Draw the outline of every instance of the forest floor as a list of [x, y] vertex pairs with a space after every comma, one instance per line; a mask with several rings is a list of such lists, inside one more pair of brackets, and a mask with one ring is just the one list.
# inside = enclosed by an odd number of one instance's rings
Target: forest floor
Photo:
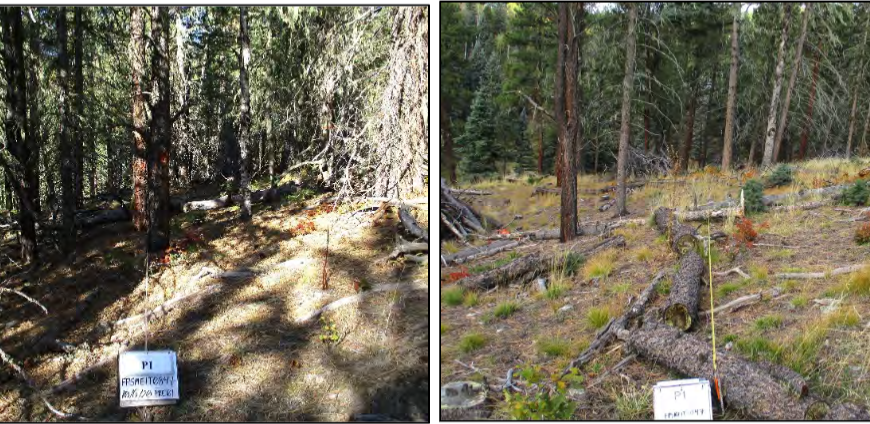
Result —
[[[855, 230], [865, 222], [848, 222], [861, 208], [832, 205], [816, 209], [756, 214], [751, 218], [759, 235], [753, 247], [736, 251], [721, 242], [712, 249], [713, 272], [740, 267], [750, 278], [733, 274], [713, 279], [713, 303], [718, 306], [747, 295], [778, 288], [780, 295], [732, 312], [715, 315], [717, 347], [737, 352], [753, 360], [765, 359], [781, 363], [803, 373], [812, 392], [827, 400], [848, 401], [868, 408], [870, 399], [870, 266], [857, 273], [816, 279], [785, 280], [772, 277], [779, 272], [826, 272], [835, 268], [867, 262], [870, 246], [854, 242]], [[627, 247], [598, 253], [573, 269], [554, 269], [548, 278], [550, 288], [543, 293], [527, 282], [480, 293], [449, 287], [456, 278], [489, 270], [534, 251], [565, 249], [556, 241], [523, 242], [519, 248], [458, 266], [441, 266], [440, 351], [440, 384], [469, 380], [501, 387], [508, 370], [515, 367], [514, 382], [525, 388], [523, 377], [557, 375], [591, 343], [600, 327], [621, 314], [660, 270], [674, 270], [677, 256], [666, 247], [665, 239], [650, 225], [629, 225], [612, 231], [625, 237]], [[631, 354], [619, 343], [614, 343], [570, 380], [566, 398], [577, 401], [572, 418], [594, 420], [653, 419], [651, 387], [659, 381], [684, 378], [639, 356], [611, 373], [613, 367]], [[505, 225], [509, 232], [559, 227], [559, 194], [533, 195], [536, 186], [555, 186], [553, 178], [516, 177], [461, 186], [493, 192], [488, 196], [458, 195], [481, 213]], [[729, 175], [700, 171], [678, 179], [686, 182], [648, 185], [628, 193], [629, 218], [648, 218], [658, 206], [683, 207], [739, 197], [739, 183], [758, 171]], [[836, 183], [853, 179], [870, 161], [819, 160], [795, 164], [795, 182], [784, 187], [768, 190], [764, 194], [792, 192], [825, 181]], [[598, 212], [602, 194], [584, 194], [583, 190], [614, 185], [612, 178], [585, 175], [578, 182], [579, 221], [611, 220], [615, 211]], [[471, 411], [441, 410], [442, 418], [485, 417], [491, 419], [515, 418], [517, 402], [507, 402], [503, 393], [490, 391], [484, 406]], [[735, 234], [734, 219], [710, 223], [709, 231]], [[711, 337], [710, 321], [702, 315], [693, 332]], [[441, 254], [452, 253], [465, 247], [455, 240], [441, 242]], [[700, 311], [710, 310], [710, 289], [706, 284], [701, 292]], [[662, 306], [671, 283], [666, 277], [653, 305]], [[729, 410], [715, 419], [747, 419]], [[593, 243], [598, 237], [584, 237], [572, 243]], [[695, 223], [701, 234], [707, 234], [708, 223]]]
[[[133, 350], [142, 350], [144, 338], [132, 336], [142, 325], [114, 326], [115, 321], [149, 310], [170, 299], [220, 282], [222, 289], [180, 305], [150, 323], [149, 350], [171, 349], [177, 352], [181, 399], [176, 405], [141, 408], [119, 408], [116, 359], [67, 390], [47, 397], [56, 408], [95, 420], [222, 421], [346, 421], [358, 414], [383, 414], [400, 419], [428, 421], [428, 266], [387, 259], [401, 225], [392, 207], [375, 221], [372, 212], [349, 216], [362, 205], [320, 204], [330, 195], [304, 190], [269, 205], [255, 205], [251, 222], [238, 221], [238, 206], [176, 215], [172, 220], [173, 251], [167, 264], [152, 264], [149, 294], [145, 299], [144, 234], [134, 232], [130, 222], [109, 224], [80, 233], [76, 256], [48, 256], [40, 270], [23, 274], [12, 264], [4, 265], [3, 287], [21, 290], [46, 306], [49, 314], [11, 294], [4, 294], [0, 303], [0, 346], [23, 366], [40, 389], [49, 388], [119, 349], [114, 337], [131, 337]], [[5, 365], [0, 373], [0, 421], [38, 421], [58, 419]], [[415, 290], [383, 291], [366, 296], [360, 303], [326, 312], [322, 317], [300, 324], [296, 320], [333, 301], [356, 294], [355, 283], [373, 288], [390, 282], [412, 285]], [[213, 278], [190, 279], [205, 267], [223, 271], [250, 268], [269, 270], [254, 277], [217, 281]], [[36, 341], [55, 338], [71, 346], [66, 353], [33, 345]], [[321, 290], [327, 229], [331, 229], [329, 244], [328, 290]], [[18, 257], [12, 236], [1, 247], [8, 259]], [[423, 228], [429, 225], [425, 210], [413, 211]], [[217, 187], [201, 189], [203, 197], [216, 194]], [[337, 341], [323, 342], [320, 336], [336, 336]], [[291, 266], [268, 269], [291, 259]]]

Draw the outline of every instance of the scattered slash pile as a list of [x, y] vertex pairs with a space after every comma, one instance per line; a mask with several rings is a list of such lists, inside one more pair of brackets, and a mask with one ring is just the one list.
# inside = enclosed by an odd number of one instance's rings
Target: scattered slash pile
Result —
[[451, 234], [464, 242], [470, 234], [477, 233], [485, 233], [479, 214], [473, 211], [467, 204], [456, 198], [453, 194], [455, 191], [448, 186], [443, 178], [440, 182], [440, 205], [439, 210], [440, 214], [441, 232], [448, 238]]
[[[661, 208], [654, 212], [654, 219], [657, 230], [668, 237], [669, 247], [679, 255], [679, 268], [674, 276], [670, 295], [663, 307], [646, 310], [656, 292], [656, 288], [665, 273], [661, 271], [621, 317], [613, 319], [597, 334], [596, 338], [584, 352], [565, 369], [566, 374], [574, 367], [582, 367], [606, 348], [609, 343], [620, 340], [635, 354], [686, 376], [713, 379], [713, 354], [711, 344], [704, 336], [693, 335], [690, 331], [698, 316], [704, 262], [696, 247], [700, 238], [695, 229], [680, 222], [672, 210]], [[723, 400], [727, 409], [736, 409], [751, 419], [766, 420], [870, 420], [870, 414], [865, 408], [849, 403], [830, 404], [812, 395], [804, 378], [793, 370], [777, 364], [750, 361], [730, 352], [716, 351]]]

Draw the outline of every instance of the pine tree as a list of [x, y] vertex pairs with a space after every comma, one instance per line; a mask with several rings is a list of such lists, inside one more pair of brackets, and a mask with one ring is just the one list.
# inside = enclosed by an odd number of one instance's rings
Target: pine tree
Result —
[[497, 64], [495, 56], [491, 55], [485, 66], [479, 87], [472, 103], [471, 112], [465, 126], [465, 132], [455, 141], [461, 153], [460, 168], [464, 174], [479, 174], [496, 172], [496, 163], [504, 156], [498, 149], [496, 135], [496, 109], [495, 98], [497, 91], [497, 83], [494, 76]]

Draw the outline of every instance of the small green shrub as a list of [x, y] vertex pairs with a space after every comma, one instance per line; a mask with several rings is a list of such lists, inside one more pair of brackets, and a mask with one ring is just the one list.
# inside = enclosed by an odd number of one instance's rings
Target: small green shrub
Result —
[[574, 252], [569, 252], [566, 256], [564, 264], [564, 275], [570, 276], [575, 275], [580, 268], [585, 262], [585, 257], [581, 254]]
[[[554, 378], [557, 389], [553, 392], [546, 388], [542, 388], [536, 393], [512, 393], [508, 390], [504, 390], [506, 405], [512, 420], [568, 420], [572, 418], [577, 406], [566, 397], [569, 379], [559, 378], [558, 374]], [[534, 378], [530, 379], [522, 378], [530, 372], [526, 369], [520, 371], [519, 375], [528, 385], [540, 381], [539, 371], [533, 371]]]
[[842, 195], [843, 204], [859, 206], [867, 204], [868, 196], [870, 196], [870, 191], [865, 180], [861, 179], [855, 181], [852, 185], [843, 190]]
[[764, 212], [768, 208], [762, 203], [763, 191], [763, 187], [762, 183], [755, 179], [751, 179], [746, 182], [743, 187], [744, 193], [745, 210], [747, 215], [758, 212]]
[[596, 307], [589, 310], [586, 317], [588, 322], [593, 329], [598, 329], [602, 327], [608, 323], [610, 319], [610, 311], [604, 308]]
[[854, 240], [860, 245], [867, 244], [870, 240], [870, 223], [864, 223], [856, 229]]
[[441, 294], [441, 299], [443, 304], [447, 306], [457, 306], [463, 303], [464, 297], [464, 292], [463, 288], [459, 287], [456, 287], [444, 290]]
[[520, 308], [517, 304], [513, 302], [505, 302], [496, 306], [494, 310], [494, 316], [503, 319], [507, 318], [516, 312]]
[[481, 348], [486, 344], [486, 338], [482, 335], [478, 333], [471, 333], [465, 335], [460, 341], [459, 345], [459, 349], [464, 353], [468, 353]]
[[793, 168], [785, 164], [781, 164], [767, 177], [766, 182], [768, 187], [778, 187], [783, 186], [789, 184], [793, 181]]

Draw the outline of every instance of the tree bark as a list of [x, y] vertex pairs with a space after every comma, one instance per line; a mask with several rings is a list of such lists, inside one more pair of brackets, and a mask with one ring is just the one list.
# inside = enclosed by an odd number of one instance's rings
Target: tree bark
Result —
[[34, 24], [29, 26], [29, 44], [33, 58], [28, 69], [28, 91], [33, 94], [28, 97], [29, 117], [28, 129], [30, 133], [26, 136], [27, 146], [26, 150], [30, 152], [30, 160], [25, 169], [25, 176], [33, 209], [36, 214], [41, 214], [42, 210], [40, 194], [40, 148], [42, 144], [42, 135], [40, 127], [41, 118], [38, 97], [40, 87], [41, 69], [40, 57], [41, 53], [39, 26]]
[[698, 306], [700, 297], [701, 277], [704, 271], [704, 262], [699, 254], [692, 249], [680, 258], [679, 269], [674, 277], [670, 295], [663, 314], [666, 323], [683, 331], [688, 331], [698, 319]]
[[815, 56], [812, 81], [811, 83], [808, 107], [806, 114], [805, 123], [801, 138], [799, 154], [799, 160], [805, 160], [808, 143], [808, 139], [813, 120], [813, 112], [816, 90], [816, 86], [819, 74], [819, 70], [821, 51], [821, 40], [819, 40]]
[[83, 85], [84, 81], [83, 74], [83, 20], [82, 16], [83, 8], [77, 6], [74, 10], [75, 27], [74, 32], [74, 104], [75, 114], [73, 122], [73, 129], [74, 149], [73, 154], [75, 162], [75, 181], [76, 207], [81, 208], [83, 204], [83, 178], [84, 170], [83, 161], [84, 155], [83, 150], [84, 136], [83, 121], [84, 105], [83, 100], [84, 90]]
[[34, 142], [27, 120], [27, 98], [26, 69], [23, 45], [24, 37], [20, 7], [9, 7], [3, 9], [3, 55], [6, 81], [5, 94], [6, 112], [5, 123], [5, 146], [2, 146], [2, 166], [5, 171], [6, 179], [12, 189], [7, 193], [11, 199], [13, 191], [18, 199], [18, 218], [20, 225], [20, 237], [22, 257], [26, 263], [35, 263], [38, 259], [38, 254], [35, 225], [36, 217], [32, 200], [35, 193], [38, 199], [38, 187], [32, 187], [32, 174], [33, 156], [31, 152]]
[[555, 72], [554, 116], [556, 121], [557, 137], [557, 150], [555, 166], [556, 179], [556, 186], [561, 188], [563, 176], [562, 169], [564, 151], [563, 145], [567, 144], [567, 119], [565, 111], [566, 96], [565, 81], [567, 57], [567, 41], [568, 27], [570, 24], [569, 17], [568, 4], [563, 2], [558, 4], [558, 26], [557, 61]]
[[790, 105], [791, 95], [800, 70], [800, 64], [804, 42], [806, 38], [807, 28], [809, 18], [812, 9], [813, 3], [805, 3], [806, 7], [804, 13], [800, 38], [799, 38], [788, 86], [782, 108], [781, 116], [775, 137], [773, 160], [778, 162], [780, 155], [780, 151], [784, 133], [787, 127], [788, 116]]
[[637, 18], [637, 4], [629, 4], [628, 17], [628, 28], [626, 38], [626, 59], [622, 91], [621, 121], [617, 163], [617, 184], [615, 216], [624, 216], [628, 214], [626, 198], [626, 163], [628, 159], [628, 154], [630, 131], [630, 117], [632, 86], [635, 66], [635, 30]]
[[153, 253], [161, 252], [169, 246], [170, 232], [169, 164], [170, 160], [171, 138], [170, 108], [171, 96], [168, 41], [169, 35], [169, 15], [167, 7], [152, 6], [152, 90], [152, 118], [147, 152], [148, 160], [148, 185], [147, 202], [149, 216], [148, 235], [148, 251]]
[[582, 2], [572, 4], [566, 15], [568, 19], [566, 37], [567, 61], [565, 69], [565, 117], [567, 126], [565, 136], [562, 142], [562, 181], [560, 204], [561, 208], [560, 219], [560, 242], [566, 242], [575, 239], [577, 227], [577, 191], [575, 154], [580, 122], [580, 108], [578, 95], [579, 91], [578, 76], [580, 56], [579, 35], [575, 33], [575, 24], [582, 24], [584, 6]]
[[695, 119], [696, 100], [697, 94], [695, 88], [692, 88], [688, 102], [685, 133], [681, 153], [680, 172], [684, 173], [688, 173], [689, 162], [693, 141], [693, 135]]
[[738, 32], [739, 24], [740, 6], [736, 4], [735, 8], [732, 26], [731, 45], [731, 61], [729, 74], [728, 95], [726, 109], [726, 118], [723, 141], [723, 152], [721, 169], [724, 173], [730, 170], [732, 157], [732, 149], [734, 133], [734, 120], [736, 104], [737, 85], [737, 81], [739, 61], [739, 37]]
[[248, 155], [249, 130], [251, 118], [250, 113], [250, 96], [248, 84], [248, 75], [247, 70], [250, 59], [250, 46], [246, 18], [246, 11], [245, 7], [239, 7], [239, 18], [240, 27], [239, 40], [239, 76], [241, 91], [241, 100], [239, 130], [238, 140], [240, 155], [240, 193], [242, 198], [240, 216], [242, 220], [251, 220], [251, 208], [250, 177], [248, 169], [249, 162]]
[[440, 114], [441, 133], [443, 142], [442, 147], [442, 160], [447, 170], [447, 179], [450, 184], [456, 184], [456, 166], [453, 148], [453, 141], [450, 126], [450, 119], [449, 114], [450, 110], [448, 101], [442, 94], [439, 108]]
[[59, 103], [61, 121], [60, 125], [59, 138], [61, 169], [61, 180], [62, 214], [63, 228], [61, 240], [61, 249], [65, 254], [73, 251], [75, 243], [75, 210], [76, 198], [74, 182], [75, 174], [73, 143], [69, 136], [69, 129], [71, 125], [71, 113], [69, 105], [69, 85], [68, 81], [69, 69], [67, 38], [68, 38], [66, 8], [60, 7], [57, 14], [58, 52], [60, 95]]
[[762, 160], [762, 166], [768, 166], [776, 159], [773, 157], [774, 149], [774, 141], [776, 129], [777, 115], [777, 110], [782, 84], [782, 77], [784, 65], [785, 48], [788, 37], [788, 33], [791, 17], [791, 3], [785, 4], [785, 15], [781, 38], [779, 46], [777, 63], [774, 76], [775, 80], [769, 112], [766, 131], [763, 157]]
[[144, 21], [142, 17], [143, 8], [133, 6], [131, 12], [131, 37], [129, 49], [131, 68], [132, 123], [134, 128], [131, 132], [132, 138], [132, 173], [133, 195], [131, 210], [134, 230], [142, 232], [147, 229], [146, 193], [147, 187], [147, 180], [146, 141], [144, 133], [146, 129], [145, 114], [145, 102], [142, 90], [141, 83], [144, 73], [144, 61], [145, 49], [143, 33], [144, 29]]

